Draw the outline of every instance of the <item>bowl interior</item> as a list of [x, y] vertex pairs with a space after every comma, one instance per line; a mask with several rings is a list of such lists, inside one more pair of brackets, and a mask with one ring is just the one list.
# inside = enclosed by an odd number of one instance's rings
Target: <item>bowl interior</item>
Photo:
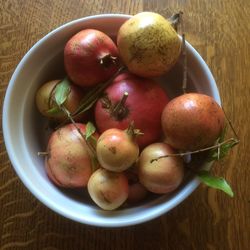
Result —
[[[154, 218], [168, 211], [185, 199], [199, 184], [198, 180], [193, 177], [188, 177], [184, 182], [176, 191], [169, 195], [153, 196], [146, 201], [134, 207], [125, 207], [111, 212], [102, 210], [95, 206], [84, 190], [77, 192], [72, 192], [60, 189], [51, 183], [45, 172], [43, 157], [37, 155], [38, 152], [46, 150], [46, 146], [49, 133], [46, 120], [42, 118], [36, 109], [34, 102], [35, 94], [40, 85], [47, 81], [64, 77], [65, 75], [63, 64], [63, 49], [68, 39], [77, 32], [86, 28], [94, 28], [103, 31], [114, 39], [118, 30], [122, 23], [131, 16], [125, 15], [115, 15], [102, 15], [84, 18], [66, 24], [51, 32], [32, 47], [19, 64], [12, 77], [8, 87], [4, 103], [3, 118], [3, 127], [6, 146], [10, 159], [18, 175], [26, 186], [39, 200], [52, 209], [62, 215], [79, 222], [99, 226], [112, 227], [125, 226], [140, 223]], [[204, 61], [189, 43], [187, 43], [188, 69], [188, 90], [204, 93], [214, 97], [216, 101], [220, 104], [220, 97], [213, 77]], [[180, 59], [175, 67], [164, 77], [158, 79], [171, 98], [181, 93], [182, 73], [182, 62]]]

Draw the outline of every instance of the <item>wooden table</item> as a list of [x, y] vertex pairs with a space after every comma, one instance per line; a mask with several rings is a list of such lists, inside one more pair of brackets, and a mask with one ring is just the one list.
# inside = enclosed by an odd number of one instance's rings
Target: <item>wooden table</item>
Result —
[[216, 80], [226, 112], [230, 118], [241, 140], [240, 145], [235, 148], [228, 157], [219, 164], [214, 165], [213, 172], [218, 175], [223, 176], [230, 182], [235, 193], [235, 197], [231, 198], [220, 192], [201, 186], [185, 201], [166, 215], [147, 223], [141, 225], [118, 229], [106, 229], [77, 224], [54, 213], [34, 198], [19, 180], [12, 167], [5, 149], [2, 130], [0, 136], [0, 249], [7, 249], [139, 249], [224, 249], [241, 250], [250, 249], [250, 164], [249, 160], [250, 144], [249, 136], [250, 124], [249, 108], [250, 104], [250, 18], [250, 0], [209, 1], [139, 0], [114, 1], [110, 0], [67, 1], [59, 0], [1, 0], [0, 5], [0, 81], [1, 111], [6, 88], [11, 76], [18, 63], [31, 46], [51, 30], [71, 20], [90, 15], [104, 13], [126, 13], [133, 14], [143, 11], [153, 11], [158, 12], [166, 17], [179, 10], [184, 11], [186, 38], [197, 49], [209, 66]]

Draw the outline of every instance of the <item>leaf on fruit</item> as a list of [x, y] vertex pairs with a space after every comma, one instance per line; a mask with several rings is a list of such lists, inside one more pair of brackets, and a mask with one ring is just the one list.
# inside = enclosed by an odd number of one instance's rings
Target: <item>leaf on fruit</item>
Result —
[[96, 156], [92, 156], [91, 159], [92, 172], [94, 172], [98, 169], [99, 165], [99, 164], [98, 160]]
[[123, 67], [125, 66], [121, 67], [117, 70], [117, 71], [110, 79], [105, 82], [101, 83], [96, 86], [85, 95], [81, 101], [80, 105], [77, 109], [73, 114], [73, 116], [79, 115], [79, 114], [83, 113], [91, 108], [97, 101], [103, 93], [103, 92], [106, 88], [115, 78], [118, 75], [127, 68]]
[[86, 131], [85, 136], [86, 140], [87, 140], [95, 133], [96, 129], [94, 125], [92, 124], [94, 123], [88, 122], [86, 126]]
[[68, 96], [70, 92], [70, 80], [69, 82], [68, 78], [63, 79], [61, 82], [60, 81], [57, 85], [55, 89], [55, 101], [58, 106], [61, 106], [66, 101]]
[[52, 115], [57, 114], [61, 111], [59, 107], [53, 107], [45, 112], [47, 112], [47, 114]]
[[221, 190], [222, 191], [229, 195], [231, 197], [235, 196], [230, 186], [224, 178], [220, 177], [216, 177], [212, 175], [211, 174], [210, 172], [205, 170], [202, 170], [197, 173], [198, 178], [202, 181], [201, 182], [210, 187]]

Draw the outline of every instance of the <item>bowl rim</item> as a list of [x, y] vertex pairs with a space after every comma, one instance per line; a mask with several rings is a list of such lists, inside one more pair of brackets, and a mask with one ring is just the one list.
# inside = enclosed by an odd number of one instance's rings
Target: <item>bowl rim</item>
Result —
[[[11, 96], [13, 89], [15, 83], [19, 73], [24, 66], [31, 53], [45, 41], [59, 31], [69, 26], [93, 19], [114, 18], [123, 18], [125, 20], [131, 17], [131, 15], [125, 14], [101, 14], [97, 15], [91, 15], [68, 22], [56, 28], [43, 37], [32, 46], [18, 64], [8, 84], [4, 99], [2, 112], [3, 116], [2, 122], [3, 136], [9, 158], [12, 165], [16, 173], [22, 182], [29, 191], [41, 202], [52, 210], [65, 217], [74, 221], [94, 226], [103, 227], [120, 227], [129, 226], [146, 222], [162, 215], [172, 209], [183, 201], [199, 186], [200, 182], [198, 178], [194, 177], [186, 184], [184, 189], [179, 192], [172, 200], [171, 204], [162, 204], [156, 211], [154, 210], [147, 212], [141, 213], [141, 216], [127, 220], [115, 221], [112, 220], [112, 223], [109, 223], [108, 218], [104, 221], [103, 219], [99, 220], [92, 220], [88, 217], [79, 219], [75, 214], [66, 212], [54, 204], [55, 202], [43, 196], [40, 190], [34, 187], [31, 181], [21, 170], [20, 165], [12, 151], [12, 146], [10, 142], [11, 135], [8, 129], [9, 125], [9, 121], [8, 117], [9, 113], [9, 108], [11, 104]], [[205, 72], [206, 76], [209, 80], [212, 90], [213, 96], [217, 102], [221, 105], [221, 101], [218, 89], [212, 73], [203, 59], [190, 43], [186, 42], [186, 45], [191, 52], [201, 65]], [[210, 163], [208, 167], [211, 167], [212, 163]]]

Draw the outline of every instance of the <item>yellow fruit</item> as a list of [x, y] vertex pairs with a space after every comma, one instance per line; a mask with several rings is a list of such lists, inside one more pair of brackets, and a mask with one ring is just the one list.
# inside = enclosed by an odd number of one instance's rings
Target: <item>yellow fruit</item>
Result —
[[181, 51], [181, 40], [169, 21], [159, 14], [151, 12], [143, 12], [138, 14], [137, 14], [128, 20], [120, 27], [117, 38], [117, 44], [120, 56], [123, 62], [128, 68], [133, 73], [143, 77], [150, 77], [161, 76], [171, 69], [171, 68], [177, 61]]

